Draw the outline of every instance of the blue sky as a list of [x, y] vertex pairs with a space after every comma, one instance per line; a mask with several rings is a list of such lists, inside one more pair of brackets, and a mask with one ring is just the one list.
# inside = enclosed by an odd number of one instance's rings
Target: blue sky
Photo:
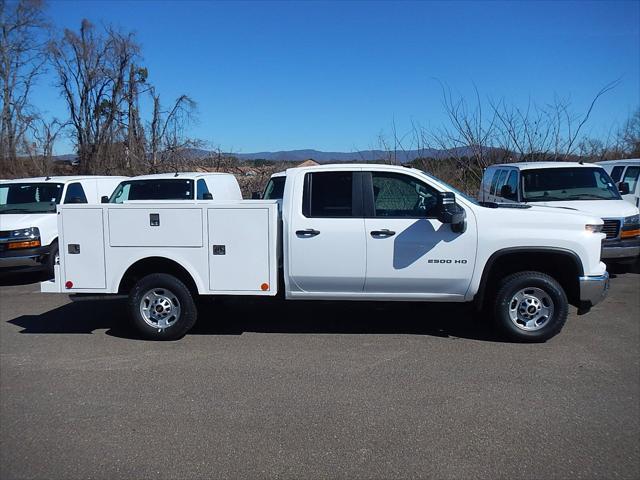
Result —
[[[240, 152], [308, 148], [333, 151], [348, 151], [377, 147], [379, 132], [388, 131], [395, 120], [398, 130], [408, 129], [412, 120], [435, 128], [445, 121], [441, 101], [440, 81], [462, 96], [471, 97], [475, 83], [481, 95], [519, 105], [550, 102], [555, 95], [571, 98], [576, 112], [585, 111], [592, 97], [605, 84], [621, 76], [621, 84], [598, 103], [587, 132], [602, 137], [613, 127], [620, 125], [640, 104], [640, 2], [311, 2], [93, 1], [50, 0], [48, 10], [56, 29], [78, 28], [83, 17], [97, 24], [111, 24], [136, 32], [150, 77], [166, 103], [184, 92], [198, 102], [198, 123], [192, 129], [194, 135], [225, 150]], [[43, 77], [35, 93], [34, 104], [53, 115], [64, 116], [64, 106], [50, 78]], [[67, 140], [56, 149], [59, 154], [71, 151]]]

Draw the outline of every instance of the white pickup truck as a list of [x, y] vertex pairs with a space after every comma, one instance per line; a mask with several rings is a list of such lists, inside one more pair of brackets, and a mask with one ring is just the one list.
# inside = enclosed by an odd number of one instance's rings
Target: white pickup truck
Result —
[[59, 206], [59, 225], [62, 256], [54, 280], [40, 284], [43, 292], [128, 295], [130, 313], [136, 327], [149, 339], [173, 339], [181, 337], [194, 325], [197, 315], [195, 295], [275, 295], [283, 287], [285, 299], [474, 302], [478, 308], [491, 312], [500, 327], [512, 340], [544, 341], [562, 329], [571, 303], [582, 313], [606, 297], [610, 278], [600, 258], [603, 220], [568, 210], [546, 207], [514, 205], [486, 208], [439, 180], [419, 170], [389, 165], [329, 165], [287, 170], [280, 218], [275, 200], [247, 200], [232, 202], [198, 201], [191, 203], [145, 203]]

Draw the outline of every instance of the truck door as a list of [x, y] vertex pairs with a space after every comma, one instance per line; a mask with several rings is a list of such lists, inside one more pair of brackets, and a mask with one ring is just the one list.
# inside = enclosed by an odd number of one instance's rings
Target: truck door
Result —
[[440, 223], [435, 217], [437, 191], [416, 177], [398, 173], [373, 171], [369, 180], [365, 177], [363, 192], [365, 200], [365, 225], [367, 248], [367, 259], [365, 293], [413, 294], [417, 296], [442, 295], [464, 295], [468, 289], [474, 268], [477, 240], [474, 215], [467, 210], [467, 230], [463, 233], [454, 233], [449, 225]]
[[295, 211], [291, 212], [288, 241], [289, 258], [288, 267], [288, 276], [292, 283], [290, 289], [304, 292], [341, 293], [362, 293], [364, 284], [366, 261], [366, 243], [362, 213], [360, 172], [346, 171], [306, 173], [304, 177], [303, 196], [302, 206], [299, 202], [294, 202]]

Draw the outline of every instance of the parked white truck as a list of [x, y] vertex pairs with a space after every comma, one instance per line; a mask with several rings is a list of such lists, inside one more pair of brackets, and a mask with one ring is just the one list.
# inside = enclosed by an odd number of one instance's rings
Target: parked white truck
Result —
[[[195, 295], [276, 295], [282, 282], [286, 299], [474, 302], [478, 308], [490, 311], [509, 338], [525, 341], [543, 341], [557, 334], [565, 324], [569, 304], [577, 306], [582, 314], [605, 297], [610, 279], [600, 258], [603, 220], [570, 210], [524, 206], [484, 207], [435, 178], [419, 170], [387, 165], [331, 165], [287, 170], [280, 221], [276, 200], [249, 200], [227, 203], [218, 202], [105, 204], [96, 206], [64, 205], [58, 207], [62, 258], [53, 281], [41, 283], [42, 292], [128, 294], [130, 314], [136, 327], [149, 339], [173, 339], [181, 337], [194, 325], [197, 316]], [[282, 249], [278, 248], [279, 221]]]

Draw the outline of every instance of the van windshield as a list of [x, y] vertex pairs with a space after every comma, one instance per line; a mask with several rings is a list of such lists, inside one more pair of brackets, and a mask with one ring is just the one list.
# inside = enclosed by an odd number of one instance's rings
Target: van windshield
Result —
[[65, 184], [57, 183], [7, 183], [5, 184], [0, 184], [0, 214], [33, 213], [55, 213], [57, 205], [60, 201]]
[[608, 174], [601, 168], [570, 167], [564, 168], [555, 168], [524, 170], [522, 174], [523, 180], [523, 201], [531, 202], [586, 200], [617, 200], [621, 198], [617, 189]]
[[144, 200], [194, 200], [194, 189], [193, 180], [176, 178], [172, 179], [134, 180], [121, 182], [110, 197], [109, 203], [122, 203], [127, 201]]

